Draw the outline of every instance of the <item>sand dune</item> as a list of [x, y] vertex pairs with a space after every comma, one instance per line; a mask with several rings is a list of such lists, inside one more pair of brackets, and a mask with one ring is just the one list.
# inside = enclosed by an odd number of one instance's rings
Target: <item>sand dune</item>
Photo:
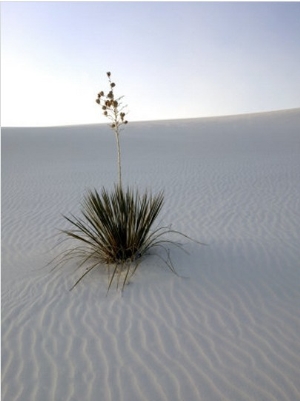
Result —
[[209, 401], [292, 401], [300, 400], [300, 245], [300, 109], [277, 112], [201, 119], [131, 123], [121, 135], [124, 183], [157, 191], [164, 188], [166, 201], [161, 216], [161, 221], [209, 245], [201, 246], [185, 240], [186, 254], [172, 247], [173, 261], [182, 279], [172, 274], [154, 254], [147, 257], [123, 293], [112, 290], [106, 298], [107, 278], [104, 272], [94, 270], [73, 291], [69, 291], [79, 274], [72, 262], [60, 271], [43, 267], [56, 255], [56, 229], [67, 226], [60, 214], [77, 213], [85, 190], [91, 188], [111, 187], [117, 178], [115, 139], [106, 125], [46, 128], [2, 128], [2, 401], [82, 401], [198, 400]]

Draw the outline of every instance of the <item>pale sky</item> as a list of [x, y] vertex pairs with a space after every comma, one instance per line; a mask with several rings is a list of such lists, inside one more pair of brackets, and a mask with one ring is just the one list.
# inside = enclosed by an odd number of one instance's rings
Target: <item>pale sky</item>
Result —
[[1, 2], [1, 126], [49, 126], [102, 123], [106, 121], [95, 101], [99, 90], [109, 91], [106, 72], [110, 71], [116, 84], [115, 95], [125, 95], [124, 101], [129, 107], [128, 121], [135, 121], [203, 117], [268, 111], [300, 107], [300, 3], [254, 2], [246, 3], [226, 2]]

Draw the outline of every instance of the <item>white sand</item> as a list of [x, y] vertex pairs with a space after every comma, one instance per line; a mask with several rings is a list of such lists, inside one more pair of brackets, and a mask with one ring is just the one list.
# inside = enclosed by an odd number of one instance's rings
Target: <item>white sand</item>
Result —
[[297, 401], [300, 397], [300, 109], [287, 111], [230, 117], [139, 123], [131, 123], [122, 134], [123, 168], [124, 181], [142, 188], [164, 189], [166, 201], [161, 216], [161, 224], [168, 224], [209, 245], [205, 247], [186, 241], [188, 255], [172, 247], [173, 259], [179, 273], [189, 279], [177, 278], [154, 255], [146, 259], [123, 293], [113, 289], [106, 298], [107, 278], [99, 271], [93, 271], [72, 292], [68, 291], [78, 276], [74, 264], [53, 272], [42, 268], [55, 254], [55, 229], [67, 226], [60, 214], [77, 213], [86, 188], [110, 187], [117, 179], [116, 152], [113, 134], [106, 125], [36, 129], [2, 129], [2, 401], [21, 401], [177, 401]]

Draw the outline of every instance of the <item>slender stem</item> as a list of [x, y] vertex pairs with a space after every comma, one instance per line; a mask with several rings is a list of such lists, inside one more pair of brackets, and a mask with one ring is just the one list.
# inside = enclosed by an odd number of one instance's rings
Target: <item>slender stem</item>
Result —
[[119, 135], [119, 126], [118, 115], [119, 115], [118, 111], [118, 107], [113, 106], [114, 122], [114, 128], [117, 145], [118, 161], [118, 178], [119, 186], [120, 190], [122, 186], [121, 164], [121, 153]]
[[120, 190], [122, 186], [121, 163], [121, 152], [120, 147], [119, 134], [119, 130], [117, 129], [116, 128], [115, 133], [117, 143], [118, 159], [118, 171], [119, 185]]

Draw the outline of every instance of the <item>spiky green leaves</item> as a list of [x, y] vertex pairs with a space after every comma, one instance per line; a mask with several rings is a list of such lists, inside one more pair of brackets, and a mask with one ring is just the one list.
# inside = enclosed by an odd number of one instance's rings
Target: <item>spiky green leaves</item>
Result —
[[123, 288], [128, 279], [130, 268], [134, 272], [137, 267], [139, 258], [150, 248], [157, 243], [155, 235], [156, 231], [151, 229], [163, 205], [164, 197], [162, 192], [154, 196], [147, 192], [141, 196], [138, 191], [134, 191], [128, 187], [125, 192], [120, 186], [116, 186], [110, 194], [104, 187], [100, 195], [96, 190], [87, 193], [82, 204], [81, 218], [64, 216], [73, 228], [61, 232], [69, 238], [75, 240], [79, 245], [67, 253], [68, 259], [73, 256], [76, 258], [81, 257], [82, 263], [89, 262], [92, 268], [101, 265], [105, 264], [114, 266], [110, 278], [109, 289], [115, 277], [119, 277], [117, 273], [122, 273], [125, 266], [125, 275], [122, 286]]

